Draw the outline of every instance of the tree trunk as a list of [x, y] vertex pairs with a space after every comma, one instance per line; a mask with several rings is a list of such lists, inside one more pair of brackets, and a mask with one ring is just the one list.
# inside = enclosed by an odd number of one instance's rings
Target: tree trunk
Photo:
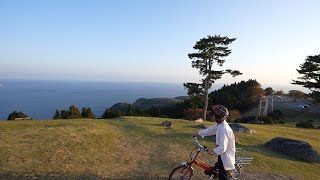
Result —
[[203, 105], [203, 109], [202, 113], [203, 111], [202, 118], [204, 120], [206, 120], [206, 116], [208, 105], [208, 86], [209, 80], [207, 77], [205, 80], [204, 95], [203, 102], [204, 100]]

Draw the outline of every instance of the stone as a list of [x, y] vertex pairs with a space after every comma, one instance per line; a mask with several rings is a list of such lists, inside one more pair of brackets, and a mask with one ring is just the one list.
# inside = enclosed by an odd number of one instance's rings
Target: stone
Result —
[[175, 126], [169, 121], [165, 121], [161, 123], [161, 125], [167, 128], [172, 128]]
[[197, 122], [203, 122], [203, 119], [201, 118], [199, 118], [193, 121]]
[[234, 132], [250, 133], [256, 133], [256, 131], [254, 130], [252, 130], [246, 127], [239, 124], [233, 123], [231, 124], [229, 124], [229, 125]]
[[276, 137], [265, 144], [266, 147], [270, 149], [287, 155], [298, 159], [306, 161], [312, 163], [320, 163], [320, 154], [308, 143], [307, 142], [298, 140], [290, 139], [282, 137]]

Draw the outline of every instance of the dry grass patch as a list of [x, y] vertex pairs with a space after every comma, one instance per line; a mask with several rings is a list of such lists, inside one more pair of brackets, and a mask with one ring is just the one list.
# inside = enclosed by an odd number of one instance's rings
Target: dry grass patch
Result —
[[[167, 129], [159, 124], [168, 119], [143, 117], [123, 117], [110, 120], [65, 120], [0, 122], [0, 133], [1, 137], [0, 146], [0, 179], [19, 179], [24, 178], [53, 179], [112, 179], [166, 179], [173, 168], [190, 159], [189, 155], [195, 144], [191, 141], [190, 134], [200, 129], [193, 128], [197, 123], [181, 120], [169, 120], [175, 125], [173, 129]], [[320, 131], [276, 126], [255, 125], [243, 124], [249, 128], [256, 130], [258, 134], [248, 134], [236, 133], [240, 141], [240, 147], [245, 148], [254, 157], [254, 161], [244, 169], [247, 173], [260, 174], [266, 174], [270, 176], [280, 175], [297, 179], [317, 179], [320, 165], [302, 162], [269, 150], [264, 147], [264, 143], [275, 137], [280, 136], [307, 141], [320, 152]], [[209, 148], [214, 148], [214, 138], [205, 138], [200, 141]], [[195, 179], [202, 178], [203, 170], [196, 169]], [[208, 125], [212, 125], [212, 122], [204, 122]]]

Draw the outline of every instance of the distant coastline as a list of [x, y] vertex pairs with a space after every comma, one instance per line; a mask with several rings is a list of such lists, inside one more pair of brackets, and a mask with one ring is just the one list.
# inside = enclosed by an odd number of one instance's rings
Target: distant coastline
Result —
[[[91, 107], [97, 117], [101, 117], [105, 109], [110, 107], [115, 104], [121, 102], [133, 103], [140, 98], [172, 98], [180, 96], [186, 96], [187, 93], [182, 84], [176, 83], [153, 83], [131, 82], [117, 82], [95, 81], [76, 81], [64, 80], [60, 81], [56, 80], [51, 80], [47, 81], [43, 80], [12, 80], [0, 79], [0, 120], [5, 120], [12, 111], [22, 111], [34, 119], [52, 119], [54, 113], [56, 109], [66, 109], [71, 105], [75, 105], [79, 108], [86, 107]], [[293, 89], [301, 90], [304, 87], [291, 85], [289, 86], [271, 86], [275, 90], [279, 90], [281, 89], [286, 92]], [[213, 91], [222, 87], [224, 85], [218, 84], [214, 84], [213, 88], [209, 91]], [[261, 85], [265, 88], [270, 86], [266, 86]]]
[[186, 92], [182, 84], [164, 83], [137, 83], [133, 82], [129, 83], [121, 82], [80, 81], [55, 81], [33, 80], [0, 80], [2, 87], [6, 87], [0, 89], [0, 120], [5, 120], [12, 111], [21, 111], [34, 119], [52, 119], [56, 109], [67, 109], [70, 105], [74, 105], [79, 108], [86, 107], [91, 107], [97, 117], [101, 117], [106, 108], [110, 107], [116, 103], [122, 102], [133, 103], [140, 98], [154, 98], [158, 97], [165, 98], [173, 98], [179, 96], [185, 96]]

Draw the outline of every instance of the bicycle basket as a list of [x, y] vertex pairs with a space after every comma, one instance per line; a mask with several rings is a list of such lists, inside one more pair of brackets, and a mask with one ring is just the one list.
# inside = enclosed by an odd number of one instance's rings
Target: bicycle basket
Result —
[[243, 165], [245, 165], [250, 164], [253, 159], [253, 157], [245, 150], [241, 148], [236, 148], [235, 158], [236, 164]]

